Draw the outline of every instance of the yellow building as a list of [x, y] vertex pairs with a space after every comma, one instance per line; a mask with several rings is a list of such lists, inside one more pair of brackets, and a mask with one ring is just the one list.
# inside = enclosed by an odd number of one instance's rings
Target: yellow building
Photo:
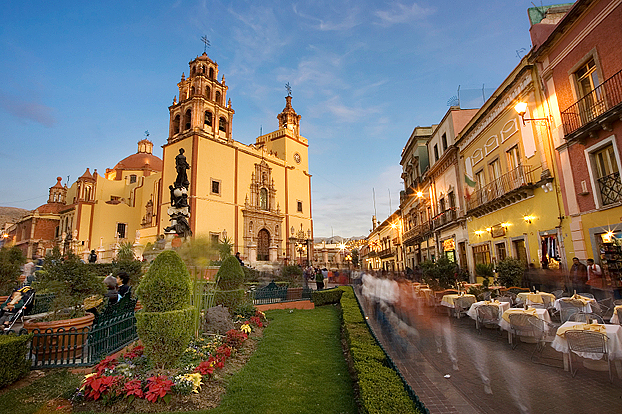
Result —
[[[564, 269], [568, 263], [564, 245], [570, 234], [568, 223], [564, 218], [559, 185], [553, 159], [550, 133], [547, 121], [533, 120], [545, 116], [540, 111], [542, 101], [539, 86], [527, 55], [504, 81], [466, 126], [457, 138], [460, 154], [460, 165], [464, 175], [464, 187], [471, 267], [481, 263], [497, 262], [509, 256], [515, 257], [536, 268]], [[527, 103], [525, 122], [513, 107], [519, 102]]]
[[[294, 262], [294, 257], [303, 263], [310, 259], [313, 235], [311, 204], [311, 177], [308, 164], [308, 140], [300, 135], [300, 118], [291, 105], [292, 95], [286, 96], [286, 106], [278, 116], [279, 130], [258, 137], [254, 144], [247, 145], [233, 140], [231, 131], [234, 111], [226, 96], [228, 88], [223, 77], [218, 82], [218, 65], [204, 53], [189, 63], [191, 73], [186, 79], [183, 74], [178, 86], [180, 98], [169, 107], [170, 117], [169, 137], [163, 148], [163, 169], [158, 233], [163, 234], [170, 223], [166, 212], [170, 203], [168, 188], [176, 180], [175, 158], [183, 148], [190, 167], [188, 197], [190, 208], [189, 224], [194, 236], [207, 236], [215, 240], [226, 237], [232, 240], [235, 248], [247, 262]], [[301, 255], [296, 249], [303, 243], [306, 251]]]

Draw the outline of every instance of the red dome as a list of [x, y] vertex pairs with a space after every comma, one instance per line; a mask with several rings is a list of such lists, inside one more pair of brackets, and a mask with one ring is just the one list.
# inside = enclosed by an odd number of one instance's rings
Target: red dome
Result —
[[118, 163], [114, 168], [114, 170], [145, 170], [156, 171], [161, 172], [163, 168], [163, 161], [158, 157], [152, 154], [148, 153], [137, 153], [127, 157]]

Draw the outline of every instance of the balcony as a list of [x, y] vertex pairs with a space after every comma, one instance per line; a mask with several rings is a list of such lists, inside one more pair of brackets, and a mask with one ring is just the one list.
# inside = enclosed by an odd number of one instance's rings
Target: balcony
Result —
[[455, 221], [457, 217], [457, 212], [455, 207], [443, 211], [433, 218], [433, 228], [436, 229], [440, 228], [447, 224], [451, 223]]
[[565, 110], [561, 112], [562, 121], [566, 139], [570, 139], [596, 128], [600, 128], [611, 122], [622, 113], [622, 70], [608, 79], [575, 103]]
[[390, 248], [386, 249], [385, 249], [378, 252], [378, 256], [382, 259], [386, 259], [394, 256], [394, 253], [392, 249]]
[[619, 172], [615, 172], [615, 173], [602, 177], [597, 180], [598, 182], [601, 198], [603, 206], [605, 206], [622, 201], [622, 184]]
[[467, 214], [478, 217], [499, 209], [533, 195], [533, 188], [535, 188], [533, 173], [530, 166], [526, 165], [521, 165], [498, 178], [473, 193], [467, 200]]
[[431, 232], [431, 227], [432, 229], [431, 223], [426, 221], [426, 222], [422, 223], [405, 232], [403, 236], [404, 244], [407, 245], [412, 245], [421, 240], [427, 235]]

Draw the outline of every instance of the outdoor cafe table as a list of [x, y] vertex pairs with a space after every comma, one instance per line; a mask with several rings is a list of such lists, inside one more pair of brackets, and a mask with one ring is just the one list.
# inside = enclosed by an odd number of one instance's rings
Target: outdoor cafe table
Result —
[[617, 310], [622, 308], [622, 305], [619, 305], [614, 307], [614, 311], [613, 315], [610, 320], [610, 323], [613, 324], [620, 324], [620, 321], [618, 317], [618, 313]]
[[[622, 325], [605, 324], [606, 333], [608, 338], [607, 343], [607, 349], [609, 354], [609, 358], [615, 362], [616, 370], [618, 372], [618, 376], [622, 379]], [[551, 345], [552, 348], [560, 352], [564, 353], [564, 369], [568, 371], [568, 357], [569, 349], [567, 341], [565, 337], [557, 335]], [[581, 357], [593, 360], [598, 360], [602, 358], [602, 354], [578, 353]], [[578, 325], [584, 325], [580, 322], [575, 322], [567, 321], [558, 328], [558, 332], [563, 329]], [[589, 364], [587, 364], [586, 368], [589, 368]]]
[[447, 294], [442, 297], [441, 301], [441, 305], [445, 306], [449, 308], [454, 308], [455, 306], [454, 301], [460, 297], [467, 298], [474, 303], [476, 302], [476, 298], [475, 295], [469, 294]]
[[[511, 308], [504, 312], [500, 321], [499, 326], [504, 330], [508, 331], [508, 342], [512, 343], [511, 342], [511, 333], [509, 319], [509, 314], [516, 313], [528, 313], [522, 308]], [[536, 315], [539, 319], [549, 322], [551, 322], [550, 316], [547, 309], [539, 308], [535, 308]], [[530, 312], [534, 308], [529, 308]], [[530, 335], [521, 335], [524, 336], [532, 336]]]
[[557, 299], [553, 294], [544, 292], [535, 292], [537, 293], [529, 292], [520, 292], [517, 296], [518, 299], [524, 303], [527, 303], [528, 305], [537, 304], [542, 305], [544, 301], [541, 297], [546, 296], [550, 297], [550, 302], [552, 303]]
[[[585, 313], [592, 313], [592, 308], [591, 304], [595, 304], [596, 303], [595, 299], [585, 297], [581, 296], [581, 299], [586, 302], [585, 305], [581, 306], [582, 307], [577, 307], [581, 311]], [[571, 300], [573, 298], [568, 297], [566, 298], [562, 298], [555, 300], [554, 307], [557, 310], [561, 310], [561, 306], [560, 302], [562, 301], [567, 302]]]
[[501, 318], [501, 315], [510, 308], [510, 302], [498, 302], [484, 301], [480, 301], [472, 304], [467, 313], [468, 316], [477, 321], [477, 310], [480, 306], [485, 305], [495, 305], [499, 307], [499, 318]]

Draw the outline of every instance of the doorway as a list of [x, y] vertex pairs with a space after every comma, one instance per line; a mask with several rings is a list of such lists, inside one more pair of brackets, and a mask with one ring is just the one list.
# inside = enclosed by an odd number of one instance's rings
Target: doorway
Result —
[[264, 228], [259, 231], [258, 236], [257, 259], [257, 261], [268, 261], [269, 259], [270, 233]]

